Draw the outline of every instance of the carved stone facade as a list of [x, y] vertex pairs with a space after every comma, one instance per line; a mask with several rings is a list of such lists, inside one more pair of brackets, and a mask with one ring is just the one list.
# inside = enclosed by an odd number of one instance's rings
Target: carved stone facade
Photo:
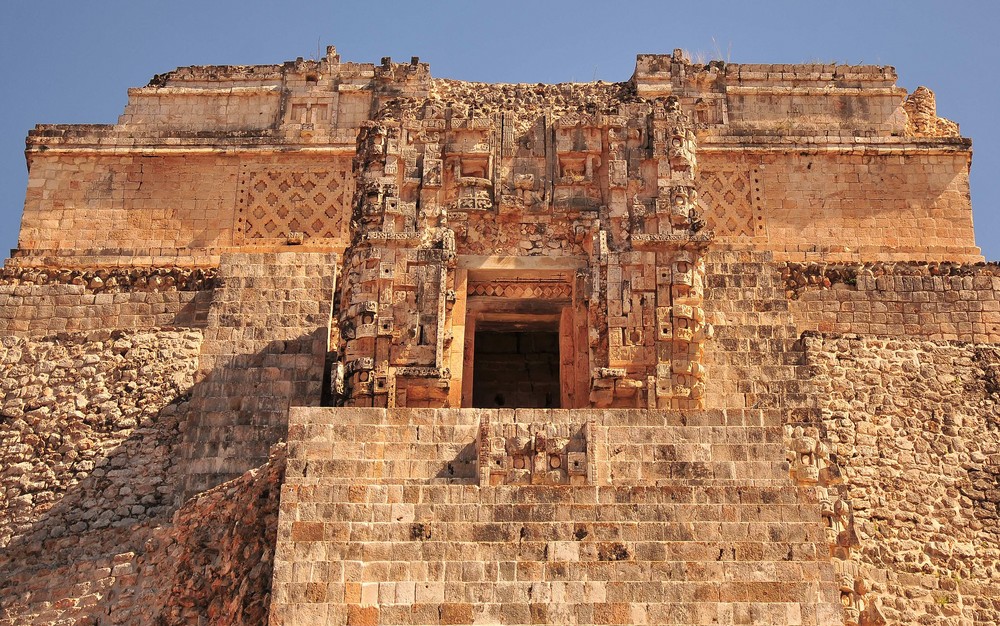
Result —
[[350, 203], [353, 196], [353, 178], [350, 174], [348, 161], [318, 163], [311, 168], [294, 167], [280, 167], [258, 168], [248, 164], [241, 171], [239, 190], [238, 230], [244, 244], [275, 243], [284, 244], [295, 237], [326, 240], [330, 243], [342, 242], [347, 236], [348, 222], [342, 208]]
[[972, 143], [936, 114], [929, 89], [907, 95], [888, 66], [693, 64], [681, 53], [639, 56], [631, 79], [613, 84], [486, 84], [434, 78], [422, 62], [343, 63], [332, 46], [324, 59], [275, 65], [177, 68], [134, 90], [117, 125], [38, 126], [28, 136], [29, 182], [19, 244], [0, 275], [0, 625], [76, 623], [363, 624], [988, 624], [1000, 622], [995, 590], [1000, 576], [1000, 304], [1000, 268], [983, 263], [972, 232], [968, 179]]
[[498, 423], [484, 415], [481, 419], [478, 441], [479, 451], [478, 467], [481, 485], [514, 484], [579, 485], [596, 483], [595, 443], [595, 425], [590, 421], [579, 425], [540, 423], [529, 424], [509, 423]]
[[[712, 239], [696, 201], [696, 141], [690, 119], [674, 96], [643, 103], [610, 103], [600, 111], [553, 113], [551, 108], [523, 106], [514, 115], [505, 111], [484, 113], [465, 104], [433, 98], [411, 101], [392, 100], [360, 130], [354, 176], [359, 182], [354, 204], [350, 247], [345, 252], [345, 279], [340, 311], [344, 379], [333, 382], [346, 406], [471, 406], [468, 394], [462, 395], [462, 375], [473, 367], [465, 353], [452, 349], [457, 335], [475, 324], [455, 317], [467, 299], [521, 300], [518, 315], [528, 318], [559, 300], [572, 324], [587, 326], [586, 346], [575, 346], [576, 354], [587, 356], [580, 370], [589, 371], [589, 392], [572, 395], [570, 408], [590, 406], [692, 409], [704, 407], [703, 343], [713, 335], [701, 303], [704, 296], [704, 253]], [[490, 260], [506, 254], [520, 259], [533, 276], [516, 279], [458, 271], [458, 259], [480, 255]], [[568, 256], [578, 268], [572, 281], [546, 267], [544, 261]], [[539, 216], [548, 216], [574, 243], [542, 241], [559, 233], [537, 223]], [[489, 301], [481, 301], [477, 316], [492, 314]], [[484, 234], [503, 246], [484, 247]], [[564, 385], [578, 387], [588, 381], [563, 380]]]

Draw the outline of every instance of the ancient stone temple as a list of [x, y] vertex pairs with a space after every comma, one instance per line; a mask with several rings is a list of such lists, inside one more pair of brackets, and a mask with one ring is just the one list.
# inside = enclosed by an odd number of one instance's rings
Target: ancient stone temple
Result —
[[639, 55], [632, 78], [615, 84], [484, 84], [436, 78], [419, 62], [344, 63], [331, 46], [323, 59], [269, 66], [181, 67], [132, 90], [117, 125], [39, 125], [27, 136], [28, 188], [19, 241], [0, 278], [0, 624], [768, 624], [772, 625], [997, 624], [1000, 618], [1000, 266], [985, 263], [974, 241], [969, 189], [971, 142], [936, 112], [932, 92], [898, 88], [893, 67], [692, 63], [683, 54]]

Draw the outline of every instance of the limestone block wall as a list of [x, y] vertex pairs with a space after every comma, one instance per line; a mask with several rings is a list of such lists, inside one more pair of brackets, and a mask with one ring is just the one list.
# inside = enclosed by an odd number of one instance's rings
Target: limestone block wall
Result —
[[221, 87], [206, 85], [152, 87], [129, 89], [129, 102], [120, 121], [135, 126], [193, 131], [208, 130], [215, 132], [226, 131], [247, 131], [262, 130], [275, 127], [281, 119], [282, 92], [278, 84], [256, 84]]
[[789, 257], [810, 257], [818, 248], [847, 253], [851, 258], [912, 259], [978, 261], [979, 250], [968, 247], [974, 240], [969, 197], [969, 155], [966, 151], [917, 153], [888, 150], [881, 152], [830, 156], [797, 152], [768, 159], [764, 169], [768, 200], [768, 233], [772, 242], [779, 242]]
[[[392, 210], [411, 221], [418, 216], [409, 191], [424, 175], [423, 151], [427, 151], [427, 189], [445, 184], [459, 159], [458, 178], [484, 176], [471, 213], [453, 206], [450, 227], [480, 253], [552, 254], [544, 236], [580, 247], [593, 216], [564, 215], [608, 207], [616, 220], [632, 210], [641, 222], [648, 210], [633, 202], [637, 190], [619, 193], [628, 180], [651, 174], [641, 155], [655, 144], [641, 120], [657, 98], [674, 97], [698, 134], [699, 193], [709, 226], [731, 244], [774, 252], [780, 260], [865, 260], [878, 258], [980, 261], [972, 231], [968, 176], [972, 142], [959, 136], [956, 124], [937, 118], [932, 94], [925, 89], [907, 99], [892, 67], [870, 66], [693, 64], [681, 55], [640, 55], [631, 81], [553, 85], [493, 85], [431, 78], [426, 63], [341, 64], [334, 50], [325, 59], [276, 65], [178, 68], [129, 93], [129, 102], [117, 125], [49, 125], [36, 127], [28, 137], [29, 182], [18, 255], [27, 260], [50, 255], [159, 258], [215, 263], [224, 249], [276, 244], [295, 232], [339, 252], [346, 246], [353, 183], [350, 172], [361, 125], [377, 118], [424, 116], [421, 132], [403, 134], [387, 146], [386, 174], [403, 186], [388, 195], [404, 200]], [[512, 238], [497, 232], [496, 216], [511, 217], [526, 207], [532, 212], [531, 226]], [[559, 158], [551, 160], [544, 127], [564, 125]], [[589, 128], [586, 146], [568, 140], [580, 119]], [[515, 151], [515, 137], [532, 137]], [[422, 211], [437, 191], [421, 200]]]
[[853, 513], [858, 545], [849, 556], [870, 583], [872, 597], [889, 623], [953, 624], [964, 623], [988, 624], [1000, 621], [1000, 603], [996, 592], [1000, 579], [1000, 430], [996, 412], [1000, 398], [1000, 351], [994, 346], [926, 340], [918, 338], [809, 335], [804, 341], [815, 392], [819, 438], [829, 449], [828, 463], [837, 468]]
[[0, 335], [30, 336], [66, 332], [83, 332], [95, 330], [137, 329], [159, 327], [200, 327], [205, 325], [215, 277], [215, 269], [114, 267], [88, 270], [50, 267], [40, 269], [20, 267], [12, 263], [0, 271]]
[[199, 364], [199, 384], [192, 397], [191, 409], [182, 427], [183, 441], [180, 451], [187, 475], [184, 492], [190, 495], [219, 484], [267, 461], [268, 449], [286, 435], [288, 406], [318, 406], [321, 400], [325, 362], [328, 349], [337, 258], [334, 254], [288, 252], [277, 254], [236, 253], [223, 255], [219, 271], [219, 285], [214, 292]]
[[[991, 623], [1000, 621], [1000, 494], [1000, 352], [1000, 271], [978, 262], [969, 207], [970, 142], [934, 111], [933, 94], [921, 90], [905, 102], [891, 67], [693, 65], [679, 55], [642, 55], [629, 83], [546, 86], [490, 85], [430, 78], [426, 64], [341, 65], [332, 48], [324, 60], [269, 66], [178, 69], [134, 91], [117, 126], [41, 126], [29, 135], [29, 182], [19, 248], [0, 277], [0, 626], [28, 623], [401, 623]], [[349, 240], [410, 242], [405, 252], [367, 255], [342, 290], [360, 297], [343, 311], [343, 330], [372, 336], [435, 337], [400, 363], [368, 358], [343, 363], [375, 389], [398, 365], [406, 382], [384, 392], [413, 406], [461, 378], [461, 368], [443, 368], [445, 350], [462, 363], [467, 296], [526, 301], [518, 315], [547, 299], [585, 297], [587, 276], [560, 264], [560, 277], [516, 290], [521, 271], [470, 270], [476, 258], [614, 257], [604, 314], [623, 318], [622, 301], [650, 309], [653, 276], [619, 259], [673, 245], [665, 216], [670, 208], [708, 248], [696, 271], [706, 321], [718, 332], [696, 355], [708, 410], [320, 409], [332, 349], [334, 280]], [[563, 309], [559, 385], [591, 382], [586, 349], [622, 348], [591, 325], [592, 336]], [[684, 193], [652, 198], [667, 173], [669, 114], [691, 129], [673, 151]], [[443, 270], [455, 251], [467, 258], [451, 294]], [[658, 254], [657, 263], [687, 277], [690, 260]], [[637, 351], [617, 350], [615, 367], [635, 367]], [[354, 159], [368, 166], [365, 188], [356, 194]], [[361, 236], [357, 220], [389, 215]], [[685, 365], [657, 349], [658, 366]], [[434, 306], [414, 317], [418, 293]]]
[[83, 285], [0, 285], [0, 335], [42, 335], [64, 332], [84, 332], [97, 330], [149, 328], [154, 327], [204, 327], [212, 291], [187, 291], [99, 294], [89, 293]]
[[981, 261], [980, 251], [975, 247], [969, 195], [969, 156], [958, 139], [949, 144], [918, 152], [898, 138], [878, 147], [848, 143], [825, 145], [786, 143], [786, 150], [775, 151], [773, 144], [767, 149], [746, 137], [703, 138], [699, 155], [699, 193], [709, 224], [722, 237], [735, 243], [773, 251], [777, 260], [804, 261], [898, 260]]
[[699, 122], [711, 125], [729, 124], [741, 134], [804, 134], [886, 136], [902, 132], [907, 118], [899, 108], [906, 91], [896, 85], [896, 71], [892, 66], [816, 64], [737, 64], [716, 60], [704, 65], [691, 63], [682, 50], [675, 50], [673, 54], [638, 54], [634, 79], [638, 93], [648, 98], [676, 92], [680, 86], [697, 89], [705, 99], [698, 103]]
[[729, 250], [713, 250], [706, 258], [705, 311], [716, 330], [716, 339], [706, 344], [705, 354], [707, 395], [707, 406], [714, 408], [780, 408], [790, 415], [800, 414], [805, 391], [802, 384], [804, 359], [797, 345], [800, 334], [794, 325], [781, 280], [770, 253]]
[[838, 333], [851, 333], [984, 343], [1000, 343], [1000, 269], [995, 265], [963, 265], [946, 263], [942, 264], [895, 264], [848, 265], [788, 264], [782, 268], [791, 311], [798, 329]]
[[481, 386], [473, 388], [473, 406], [484, 407], [503, 403], [519, 407], [549, 407], [558, 406], [560, 401], [560, 367], [559, 338], [557, 333], [497, 333], [477, 334], [475, 352], [476, 377]]
[[233, 155], [200, 155], [191, 153], [171, 155], [146, 155], [134, 152], [118, 155], [61, 153], [32, 154], [27, 194], [18, 247], [31, 250], [108, 250], [107, 254], [132, 255], [134, 251], [171, 250], [186, 248], [210, 248], [232, 245], [235, 222], [234, 206], [240, 159]]
[[334, 47], [329, 46], [325, 57], [319, 60], [297, 60], [274, 65], [200, 66], [182, 67], [154, 77], [146, 87], [130, 89], [128, 104], [118, 121], [119, 125], [144, 133], [168, 132], [195, 136], [209, 134], [222, 138], [254, 135], [267, 137], [275, 135], [304, 140], [329, 140], [332, 128], [354, 128], [369, 115], [374, 81], [391, 84], [397, 94], [408, 78], [418, 83], [428, 78], [427, 65], [416, 62], [401, 66], [417, 76], [396, 77], [389, 67], [376, 68], [373, 64], [341, 63]]
[[27, 195], [16, 261], [23, 265], [45, 265], [55, 256], [64, 266], [89, 263], [168, 266], [217, 265], [220, 252], [234, 248], [285, 245], [291, 233], [301, 233], [309, 243], [340, 249], [345, 247], [354, 186], [349, 156], [275, 156], [273, 152], [259, 151], [241, 155], [214, 150], [204, 151], [152, 149], [143, 153], [130, 151], [116, 156], [58, 151], [32, 154]]
[[[781, 447], [780, 415], [749, 411], [667, 413], [641, 410], [335, 409], [292, 409], [289, 430], [289, 458], [279, 520], [271, 623], [425, 624], [494, 623], [723, 623], [822, 624], [839, 622], [839, 611], [815, 501], [791, 485], [783, 462], [771, 462]], [[595, 454], [596, 467], [587, 484], [546, 484], [536, 465], [529, 484], [484, 483], [476, 459], [486, 423], [499, 425], [586, 425], [587, 454]]]
[[[849, 135], [860, 131], [883, 136], [900, 131], [905, 119], [899, 112], [900, 96], [905, 94], [905, 90], [895, 86], [895, 72], [890, 68], [876, 68], [880, 70], [889, 70], [872, 81], [871, 77], [860, 74], [869, 67], [841, 68], [855, 73], [854, 87], [834, 87], [829, 78], [811, 77], [800, 77], [796, 71], [783, 72], [771, 66], [740, 65], [730, 75], [737, 80], [725, 89], [728, 119], [734, 130], [750, 133], [787, 133], [800, 134], [841, 133]], [[825, 72], [832, 76], [836, 70]], [[877, 80], [882, 86], [872, 85]]]

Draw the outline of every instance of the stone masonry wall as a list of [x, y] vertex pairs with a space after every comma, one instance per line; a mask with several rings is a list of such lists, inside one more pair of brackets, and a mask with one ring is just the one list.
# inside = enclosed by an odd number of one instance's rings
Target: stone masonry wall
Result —
[[75, 545], [39, 567], [29, 567], [2, 572], [8, 577], [0, 587], [0, 625], [69, 623], [87, 626], [102, 624], [207, 624], [255, 626], [266, 623], [270, 607], [270, 592], [279, 503], [278, 498], [285, 467], [284, 446], [276, 446], [268, 463], [186, 502], [175, 514], [150, 518], [128, 528], [87, 534]]
[[844, 511], [852, 511], [856, 544], [849, 555], [872, 590], [867, 594], [890, 624], [992, 624], [1000, 621], [1000, 497], [1000, 421], [996, 418], [1000, 399], [1000, 349], [992, 346], [902, 338], [809, 335], [804, 340], [819, 410], [818, 437], [828, 449], [827, 462], [843, 482]]
[[185, 292], [102, 294], [87, 293], [83, 287], [74, 285], [13, 287], [0, 284], [0, 335], [26, 335], [33, 336], [65, 332], [86, 332], [98, 330], [131, 329], [158, 327], [204, 327], [212, 292]]
[[31, 171], [18, 248], [49, 250], [69, 248], [79, 250], [106, 249], [131, 250], [209, 248], [230, 245], [233, 239], [235, 197], [240, 160], [231, 155], [208, 155], [143, 156], [137, 153], [111, 156], [50, 154], [32, 156]]
[[[639, 56], [632, 79], [618, 83], [513, 84], [497, 85], [432, 78], [427, 63], [342, 64], [332, 49], [325, 59], [266, 66], [188, 67], [157, 76], [147, 87], [129, 90], [129, 102], [117, 125], [41, 125], [28, 136], [30, 175], [17, 257], [35, 261], [52, 255], [216, 259], [221, 251], [253, 246], [295, 232], [345, 245], [353, 180], [350, 163], [360, 127], [380, 110], [402, 111], [430, 97], [441, 107], [459, 104], [459, 135], [439, 134], [451, 121], [442, 117], [409, 139], [466, 159], [466, 174], [481, 173], [493, 187], [491, 202], [552, 200], [554, 178], [564, 178], [557, 196], [626, 213], [625, 196], [615, 198], [599, 182], [604, 170], [634, 177], [639, 171], [638, 151], [652, 146], [648, 130], [635, 123], [636, 105], [674, 96], [696, 126], [703, 186], [699, 191], [712, 228], [735, 245], [774, 252], [778, 258], [801, 261], [823, 258], [845, 260], [888, 258], [975, 261], [981, 258], [973, 238], [968, 177], [972, 146], [953, 123], [937, 118], [933, 94], [921, 87], [909, 101], [889, 66], [696, 64], [678, 54]], [[585, 179], [573, 180], [585, 155], [602, 152], [592, 132], [585, 151], [564, 144], [562, 157], [527, 178], [523, 156], [515, 156], [514, 144], [544, 109], [549, 120], [602, 112], [628, 122], [607, 136], [611, 152], [590, 163]], [[417, 151], [389, 164], [411, 186], [422, 174]], [[491, 216], [470, 219], [468, 229], [488, 244]], [[483, 170], [483, 156], [504, 145], [495, 158], [497, 172]], [[515, 187], [497, 176], [505, 168], [519, 169]], [[470, 138], [505, 118], [486, 141]], [[455, 163], [431, 159], [446, 174]], [[535, 223], [545, 223], [550, 212], [535, 212]], [[460, 239], [466, 225], [452, 220]], [[541, 146], [542, 134], [523, 144]]]
[[699, 195], [707, 198], [706, 211], [712, 228], [735, 244], [774, 252], [776, 259], [803, 262], [815, 261], [902, 260], [922, 259], [973, 262], [982, 260], [978, 249], [973, 246], [974, 234], [969, 204], [968, 157], [963, 151], [918, 154], [896, 146], [881, 151], [862, 146], [841, 146], [834, 153], [808, 144], [789, 144], [786, 152], [756, 151], [746, 144], [737, 151], [713, 151], [710, 137], [700, 144], [698, 166], [703, 172]]
[[[108, 526], [132, 523], [165, 505], [162, 485], [153, 478], [155, 463], [169, 463], [162, 448], [137, 449], [151, 469], [145, 481], [119, 485], [122, 490], [106, 493], [106, 482], [117, 474], [108, 457], [131, 438], [137, 429], [148, 429], [163, 411], [191, 388], [202, 333], [190, 330], [152, 331], [104, 331], [30, 339], [7, 337], [2, 340], [2, 440], [0, 474], [4, 477], [0, 516], [0, 545], [9, 546], [14, 539], [28, 534], [43, 513], [48, 515], [48, 536], [32, 536], [32, 544]], [[80, 492], [82, 482], [93, 484], [96, 501], [84, 510], [64, 509], [57, 505], [68, 491]], [[95, 518], [87, 515], [89, 509], [103, 512]], [[56, 513], [63, 517], [58, 525], [51, 522]]]
[[901, 263], [897, 264], [788, 264], [782, 268], [789, 305], [798, 329], [837, 333], [853, 333], [900, 337], [919, 337], [934, 340], [953, 340], [981, 343], [1000, 343], [1000, 267], [994, 264], [979, 265]]
[[23, 268], [12, 264], [0, 270], [0, 335], [41, 335], [64, 332], [84, 332], [101, 329], [135, 329], [157, 327], [200, 327], [205, 325], [215, 277], [215, 269], [165, 268], [103, 268], [92, 270], [61, 268]]
[[[936, 113], [933, 93], [921, 87], [907, 99], [892, 67], [693, 64], [683, 55], [639, 55], [632, 79], [618, 83], [492, 85], [432, 78], [426, 63], [342, 64], [332, 46], [324, 59], [276, 65], [178, 68], [131, 92], [118, 125], [39, 125], [27, 137], [29, 179], [18, 249], [0, 272], [0, 626], [31, 624], [442, 624], [483, 623], [955, 625], [1000, 624], [1000, 269], [981, 262], [972, 227], [969, 186], [971, 141]], [[491, 375], [489, 360], [462, 339], [477, 317], [500, 325], [562, 320], [545, 357], [568, 408], [584, 401], [649, 409], [421, 409], [416, 406], [457, 406], [466, 365]], [[340, 328], [334, 323], [333, 296], [345, 252]], [[552, 294], [576, 307], [540, 312]], [[390, 408], [320, 408], [325, 401]]]
[[291, 232], [303, 234], [308, 240], [344, 249], [354, 188], [350, 158], [342, 155], [279, 157], [266, 152], [243, 158], [223, 154], [211, 155], [155, 156], [135, 154], [112, 157], [34, 154], [17, 255], [20, 264], [47, 264], [55, 255], [63, 263], [79, 263], [81, 258], [110, 263], [191, 265], [218, 262], [219, 253], [236, 248], [285, 244]]
[[266, 461], [270, 447], [286, 436], [288, 406], [317, 406], [321, 403], [324, 370], [328, 346], [337, 255], [287, 252], [279, 254], [224, 254], [208, 318], [199, 366], [199, 384], [192, 396], [192, 408], [182, 426], [183, 442], [180, 451], [187, 475], [184, 493], [189, 496], [236, 477]]
[[797, 413], [803, 401], [804, 392], [798, 370], [803, 361], [801, 351], [794, 346], [799, 339], [771, 253], [728, 250], [714, 250], [706, 258], [705, 312], [716, 329], [716, 339], [706, 344], [707, 392], [707, 406], [714, 408], [781, 408], [793, 414]]
[[0, 624], [55, 622], [62, 611], [92, 612], [99, 603], [105, 615], [112, 604], [111, 591], [132, 558], [126, 554], [138, 548], [151, 522], [173, 511], [177, 480], [171, 476], [180, 413], [194, 380], [202, 333], [192, 330], [97, 331], [86, 334], [65, 334], [35, 339], [8, 337], [2, 339], [2, 416], [0, 420], [0, 465], [3, 481], [0, 503]]
[[0, 625], [73, 623], [82, 625], [198, 623], [260, 625], [268, 614], [280, 484], [284, 473], [284, 446], [277, 447], [266, 464], [176, 507], [176, 493], [183, 477], [176, 456], [181, 418], [189, 408], [201, 339], [199, 330], [76, 333], [42, 338], [3, 338], [0, 355], [4, 376], [0, 384], [0, 477]]

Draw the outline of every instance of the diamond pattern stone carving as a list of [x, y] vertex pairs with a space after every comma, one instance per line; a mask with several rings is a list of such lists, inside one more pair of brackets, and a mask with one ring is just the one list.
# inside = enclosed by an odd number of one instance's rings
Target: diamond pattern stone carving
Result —
[[294, 232], [301, 232], [308, 238], [346, 242], [349, 236], [348, 229], [354, 186], [350, 160], [336, 159], [327, 162], [305, 165], [243, 166], [239, 182], [239, 209], [238, 234], [244, 241], [259, 240], [285, 240]]
[[568, 299], [572, 297], [572, 286], [564, 283], [536, 282], [526, 282], [517, 283], [505, 282], [469, 282], [469, 296], [490, 296], [514, 298]]
[[766, 233], [761, 198], [760, 172], [756, 169], [740, 170], [709, 170], [701, 169], [698, 175], [698, 204], [703, 213], [707, 228], [713, 230], [717, 238], [738, 239], [760, 237]]

